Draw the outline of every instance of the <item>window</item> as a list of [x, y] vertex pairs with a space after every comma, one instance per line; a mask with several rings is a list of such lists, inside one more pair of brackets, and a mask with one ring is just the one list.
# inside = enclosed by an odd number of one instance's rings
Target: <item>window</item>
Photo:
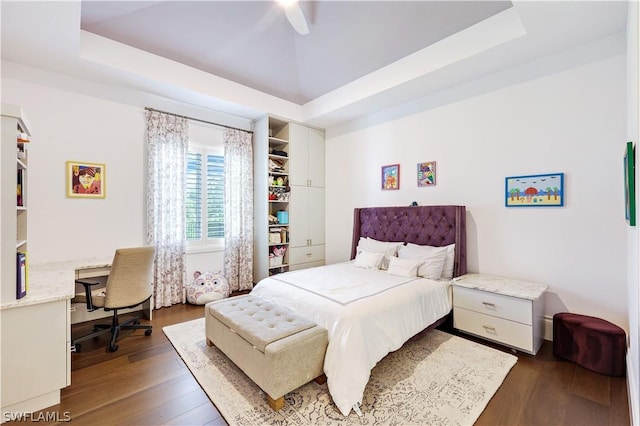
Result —
[[189, 246], [198, 245], [212, 245], [221, 243], [224, 236], [224, 156], [220, 154], [219, 149], [190, 144], [187, 156], [186, 169], [185, 207], [186, 221], [186, 239]]

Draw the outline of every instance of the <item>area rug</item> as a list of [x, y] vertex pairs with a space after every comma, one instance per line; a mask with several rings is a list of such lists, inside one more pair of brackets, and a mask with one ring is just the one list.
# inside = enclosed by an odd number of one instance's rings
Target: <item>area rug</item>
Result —
[[353, 412], [345, 418], [333, 404], [326, 384], [320, 385], [313, 381], [286, 395], [284, 408], [276, 412], [268, 406], [263, 392], [217, 348], [206, 346], [203, 318], [165, 327], [163, 330], [194, 376], [229, 425], [279, 425], [469, 425], [474, 424], [517, 360], [515, 356], [436, 330], [420, 334], [409, 341], [399, 350], [388, 355], [374, 367], [364, 394], [360, 417]]

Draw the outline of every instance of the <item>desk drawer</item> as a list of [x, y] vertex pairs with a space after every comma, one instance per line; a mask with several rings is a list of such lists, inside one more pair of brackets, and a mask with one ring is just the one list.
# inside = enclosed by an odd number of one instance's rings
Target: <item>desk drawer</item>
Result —
[[479, 336], [486, 339], [491, 340], [529, 352], [533, 352], [533, 330], [531, 326], [480, 313], [457, 307], [454, 307], [454, 328]]
[[532, 326], [532, 304], [530, 300], [517, 298], [458, 286], [454, 286], [453, 291], [454, 306], [481, 313], [518, 322]]

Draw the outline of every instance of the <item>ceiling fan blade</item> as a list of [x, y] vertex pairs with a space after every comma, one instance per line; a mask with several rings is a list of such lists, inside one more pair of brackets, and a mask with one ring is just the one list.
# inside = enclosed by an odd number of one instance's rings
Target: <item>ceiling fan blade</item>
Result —
[[309, 34], [309, 29], [303, 12], [300, 6], [297, 1], [290, 4], [285, 7], [285, 13], [289, 21], [293, 27], [299, 34], [304, 35]]

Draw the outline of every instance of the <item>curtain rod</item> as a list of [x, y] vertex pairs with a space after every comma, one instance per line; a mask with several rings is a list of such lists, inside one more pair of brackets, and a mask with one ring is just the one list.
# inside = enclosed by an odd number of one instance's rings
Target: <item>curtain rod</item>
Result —
[[189, 120], [194, 121], [200, 122], [217, 126], [229, 129], [243, 131], [252, 134], [254, 133], [251, 131], [234, 127], [217, 123], [204, 120], [190, 117], [178, 114], [173, 113], [152, 108], [148, 107], [145, 107], [145, 110], [150, 111], [158, 112], [178, 117], [184, 118]]

